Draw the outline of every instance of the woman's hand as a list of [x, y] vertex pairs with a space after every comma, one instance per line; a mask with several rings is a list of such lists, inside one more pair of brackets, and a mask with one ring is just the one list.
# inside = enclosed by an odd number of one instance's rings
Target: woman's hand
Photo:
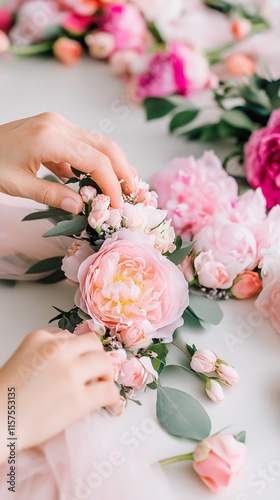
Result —
[[17, 447], [19, 451], [40, 444], [63, 430], [68, 426], [89, 413], [107, 405], [113, 405], [119, 402], [119, 392], [114, 382], [113, 366], [109, 356], [105, 352], [97, 336], [93, 332], [79, 336], [73, 335], [66, 331], [56, 329], [42, 330], [33, 331], [26, 337], [17, 350], [0, 371], [0, 433], [2, 437], [0, 441], [0, 463], [4, 461], [8, 454], [4, 437], [7, 433], [8, 416], [7, 411], [8, 387], [16, 387], [16, 393]]
[[10, 195], [28, 198], [54, 207], [58, 207], [76, 214], [81, 211], [83, 204], [80, 195], [65, 185], [37, 178], [36, 174], [42, 163], [60, 178], [68, 178], [73, 177], [70, 165], [83, 172], [90, 174], [106, 195], [110, 196], [112, 207], [119, 208], [121, 204], [121, 189], [119, 180], [124, 180], [123, 185], [128, 192], [133, 191], [133, 174], [125, 154], [117, 143], [101, 134], [81, 129], [55, 113], [49, 112], [32, 117], [16, 121], [0, 126], [0, 191]]

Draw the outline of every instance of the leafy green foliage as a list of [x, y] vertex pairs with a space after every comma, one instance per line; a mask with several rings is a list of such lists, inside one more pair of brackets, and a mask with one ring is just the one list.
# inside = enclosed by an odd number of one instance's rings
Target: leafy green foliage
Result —
[[171, 120], [169, 125], [169, 129], [171, 133], [173, 132], [179, 128], [184, 127], [194, 120], [197, 116], [199, 114], [199, 110], [195, 108], [191, 109], [191, 108], [179, 112], [176, 114], [174, 114]]
[[51, 208], [51, 207], [47, 210], [39, 210], [30, 214], [23, 218], [23, 221], [29, 221], [45, 219], [56, 220], [69, 220], [73, 218], [73, 215], [66, 211], [56, 208]]
[[169, 352], [167, 347], [166, 344], [159, 342], [161, 343], [153, 344], [147, 349], [148, 354], [149, 353], [154, 353], [158, 356], [153, 358], [152, 357], [152, 362], [153, 368], [157, 371], [159, 375], [162, 373], [165, 368], [166, 364], [166, 359], [168, 352]]
[[217, 302], [213, 300], [209, 300], [208, 298], [194, 294], [190, 294], [190, 301], [189, 308], [192, 313], [200, 320], [198, 321], [203, 321], [214, 325], [218, 325], [221, 321], [223, 317], [223, 313], [220, 307]]
[[146, 112], [147, 120], [149, 121], [154, 119], [161, 118], [165, 116], [171, 112], [176, 106], [176, 105], [169, 100], [168, 99], [152, 97], [149, 97], [144, 100], [144, 107]]
[[61, 268], [62, 260], [64, 256], [56, 256], [58, 257], [53, 257], [45, 259], [36, 263], [29, 268], [26, 272], [26, 274], [31, 274], [44, 273], [50, 271], [56, 270]]
[[58, 223], [55, 227], [44, 233], [43, 237], [62, 236], [60, 235], [69, 236], [78, 235], [85, 229], [87, 224], [87, 218], [83, 215], [78, 215], [70, 220], [62, 221]]
[[240, 432], [236, 435], [234, 436], [236, 440], [242, 443], [245, 443], [246, 441], [246, 431], [242, 431]]
[[171, 388], [159, 386], [158, 388], [156, 410], [158, 420], [161, 426], [170, 434], [175, 436], [199, 441], [209, 436], [211, 429], [211, 422], [209, 416], [199, 402], [187, 393]]
[[72, 308], [70, 311], [64, 311], [54, 306], [53, 306], [55, 310], [59, 312], [59, 314], [50, 320], [49, 323], [53, 322], [54, 321], [58, 321], [58, 326], [62, 329], [66, 329], [72, 333], [73, 333], [77, 325], [83, 321], [83, 319], [79, 316], [78, 311], [79, 313], [79, 308], [77, 307]]
[[164, 255], [175, 264], [178, 265], [188, 256], [190, 255], [194, 246], [194, 242], [182, 242], [182, 237], [178, 236], [175, 241], [176, 248], [173, 253], [168, 252]]

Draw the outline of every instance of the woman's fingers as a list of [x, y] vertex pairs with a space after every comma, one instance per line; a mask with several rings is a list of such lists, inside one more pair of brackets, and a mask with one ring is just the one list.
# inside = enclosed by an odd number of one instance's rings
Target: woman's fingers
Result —
[[84, 394], [85, 398], [85, 409], [84, 407], [85, 414], [89, 412], [94, 411], [100, 407], [104, 407], [118, 403], [120, 396], [119, 391], [114, 383], [110, 381], [100, 381], [96, 384], [88, 384], [85, 386], [85, 390]]

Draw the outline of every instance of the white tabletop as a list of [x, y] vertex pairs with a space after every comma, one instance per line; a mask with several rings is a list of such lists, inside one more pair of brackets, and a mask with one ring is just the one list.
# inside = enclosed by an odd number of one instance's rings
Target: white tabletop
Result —
[[[278, 500], [280, 485], [280, 366], [279, 362], [280, 339], [267, 322], [255, 311], [253, 301], [229, 301], [220, 304], [224, 311], [224, 319], [219, 326], [196, 331], [184, 330], [181, 335], [188, 343], [215, 350], [219, 356], [235, 366], [240, 374], [241, 382], [238, 387], [226, 390], [226, 400], [217, 405], [208, 400], [201, 385], [195, 378], [178, 373], [164, 383], [188, 392], [200, 401], [211, 417], [214, 433], [231, 424], [229, 432], [236, 433], [244, 429], [247, 433], [248, 454], [245, 467], [232, 486], [215, 497], [221, 500], [250, 500], [261, 499]], [[85, 59], [73, 68], [64, 67], [54, 60], [33, 58], [18, 60], [0, 60], [0, 106], [2, 123], [48, 110], [56, 111], [77, 124], [88, 129], [99, 129], [106, 134], [104, 127], [110, 127], [110, 136], [118, 141], [127, 152], [131, 162], [139, 171], [143, 178], [148, 179], [150, 174], [164, 166], [174, 156], [203, 153], [203, 146], [197, 143], [187, 143], [180, 139], [168, 136], [165, 120], [146, 124], [143, 109], [133, 107], [125, 102], [123, 84], [111, 74], [110, 68], [105, 64]], [[14, 288], [0, 287], [1, 332], [0, 365], [8, 358], [26, 334], [33, 329], [45, 325], [53, 315], [52, 304], [64, 308], [71, 308], [73, 300], [73, 288], [67, 284], [45, 285], [34, 283], [19, 283]], [[179, 463], [165, 469], [172, 486], [173, 500], [194, 499], [206, 500], [214, 495], [201, 483], [188, 463]], [[187, 452], [194, 448], [191, 442], [173, 438], [157, 427], [154, 434], [140, 445], [148, 448], [156, 459]], [[154, 414], [154, 396], [151, 392], [143, 397], [144, 404], [141, 408], [131, 405], [128, 411], [134, 424]]]

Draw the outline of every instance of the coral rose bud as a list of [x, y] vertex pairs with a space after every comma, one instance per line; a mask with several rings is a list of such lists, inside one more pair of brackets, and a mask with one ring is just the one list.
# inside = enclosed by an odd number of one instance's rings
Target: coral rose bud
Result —
[[53, 50], [54, 54], [59, 61], [66, 65], [71, 65], [76, 63], [82, 54], [82, 47], [80, 43], [74, 40], [70, 39], [66, 37], [61, 37], [53, 44]]
[[91, 33], [85, 37], [85, 41], [88, 46], [90, 55], [95, 58], [100, 59], [107, 59], [112, 53], [115, 47], [115, 42], [114, 37], [112, 34], [100, 31], [100, 32]]
[[217, 364], [217, 373], [221, 380], [223, 382], [230, 386], [235, 385], [239, 383], [239, 376], [235, 368], [222, 360], [218, 359]]
[[1, 30], [0, 31], [0, 54], [7, 51], [9, 49], [10, 43], [9, 39], [5, 32]]
[[232, 54], [226, 58], [225, 63], [226, 68], [229, 73], [236, 77], [239, 77], [243, 75], [247, 75], [252, 76], [255, 71], [255, 64], [253, 60], [249, 56], [242, 54]]
[[235, 298], [240, 299], [246, 299], [252, 297], [259, 292], [262, 288], [262, 282], [257, 272], [250, 271], [246, 271], [241, 274], [235, 279], [232, 287], [230, 291]]
[[240, 41], [250, 34], [251, 30], [251, 24], [249, 20], [245, 19], [237, 19], [232, 22], [231, 27], [231, 32], [234, 37], [237, 41]]
[[217, 356], [216, 355], [213, 351], [205, 349], [200, 349], [196, 351], [192, 357], [190, 364], [191, 368], [195, 371], [201, 373], [209, 373], [215, 371], [216, 367]]
[[224, 393], [222, 388], [219, 382], [213, 379], [207, 378], [205, 382], [205, 390], [207, 394], [207, 395], [212, 401], [216, 403], [220, 402], [225, 399]]

